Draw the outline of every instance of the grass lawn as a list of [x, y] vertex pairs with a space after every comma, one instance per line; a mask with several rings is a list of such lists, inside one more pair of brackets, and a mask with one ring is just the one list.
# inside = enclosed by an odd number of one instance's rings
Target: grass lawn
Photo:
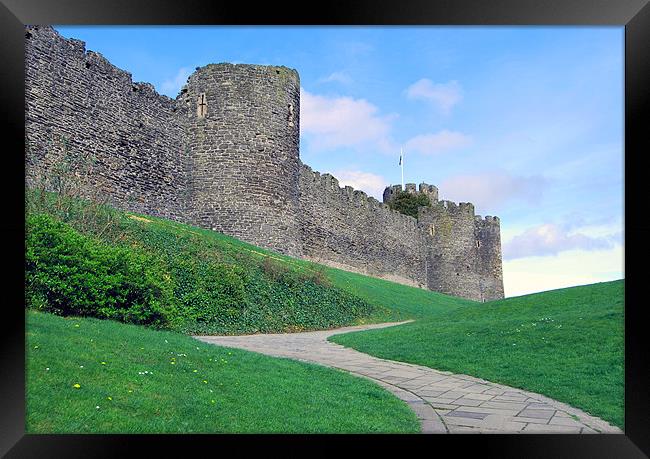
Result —
[[391, 321], [399, 321], [409, 319], [425, 319], [458, 309], [476, 305], [476, 302], [435, 292], [429, 290], [412, 287], [376, 278], [332, 268], [327, 268], [326, 272], [333, 285], [345, 290], [377, 307], [377, 311], [372, 316], [368, 322]]
[[406, 404], [372, 382], [335, 370], [285, 359], [273, 358], [245, 351], [214, 346], [177, 333], [151, 330], [143, 327], [96, 319], [64, 318], [45, 313], [29, 311], [27, 315], [27, 433], [222, 433], [245, 432], [320, 433], [377, 432], [408, 433], [419, 432], [419, 424], [415, 415]]
[[[37, 231], [28, 246], [27, 289], [30, 308], [53, 311], [73, 303], [85, 308], [102, 300], [104, 307], [82, 313], [97, 317], [138, 317], [138, 309], [130, 316], [131, 303], [113, 305], [114, 298], [129, 298], [138, 287], [149, 296], [167, 292], [149, 303], [169, 306], [168, 322], [158, 326], [189, 334], [236, 334], [304, 331], [367, 323], [416, 319], [415, 323], [398, 327], [333, 336], [331, 340], [372, 355], [470, 375], [540, 393], [563, 401], [623, 427], [624, 353], [624, 281], [617, 281], [552, 291], [482, 304], [323, 266], [264, 250], [220, 233], [154, 217], [131, 214], [73, 199], [55, 207], [56, 195], [29, 193], [27, 217]], [[417, 422], [407, 406], [373, 384], [333, 370], [199, 343], [181, 334], [89, 319], [66, 319], [30, 311], [28, 315], [28, 432], [392, 432], [417, 430]], [[135, 259], [154, 281], [133, 285], [131, 272], [118, 273], [114, 270], [132, 266]], [[43, 214], [66, 224], [36, 225]], [[101, 266], [108, 275], [97, 275]]]
[[462, 307], [451, 307], [446, 313], [435, 307], [421, 307], [417, 322], [401, 326], [332, 336], [329, 340], [378, 357], [423, 365], [437, 369], [467, 374], [543, 394], [582, 409], [623, 429], [624, 413], [624, 280], [562, 289]]

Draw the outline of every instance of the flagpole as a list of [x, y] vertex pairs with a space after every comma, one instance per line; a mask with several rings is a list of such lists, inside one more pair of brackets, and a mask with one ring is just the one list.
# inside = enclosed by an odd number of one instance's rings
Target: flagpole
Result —
[[404, 170], [403, 172], [404, 161], [402, 147], [400, 150], [400, 156], [401, 174], [402, 189], [404, 192]]

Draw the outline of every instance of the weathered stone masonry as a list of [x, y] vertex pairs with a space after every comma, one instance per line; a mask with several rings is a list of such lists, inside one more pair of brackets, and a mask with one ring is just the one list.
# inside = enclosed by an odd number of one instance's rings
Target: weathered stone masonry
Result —
[[135, 211], [183, 221], [189, 207], [186, 197], [188, 166], [188, 155], [184, 145], [184, 125], [182, 117], [177, 116], [177, 102], [156, 92], [150, 84], [132, 83], [130, 74], [115, 67], [99, 54], [91, 51], [86, 52], [83, 41], [62, 39], [51, 27], [27, 28], [26, 29], [25, 105], [26, 153], [27, 184], [31, 185], [36, 177], [51, 170], [53, 163], [61, 158], [65, 142], [70, 151], [92, 151], [97, 160], [93, 177], [96, 182], [91, 185], [107, 196], [113, 204]]
[[348, 186], [340, 189], [337, 179], [328, 174], [319, 174], [303, 164], [300, 176], [300, 201], [303, 256], [315, 261], [344, 269], [384, 278], [411, 285], [426, 287], [425, 252], [431, 241], [416, 219], [391, 210], [384, 204], [360, 191], [354, 190]]
[[191, 221], [200, 226], [217, 230], [250, 242], [295, 256], [300, 256], [302, 252], [299, 236], [298, 182], [299, 106], [299, 79], [296, 71], [284, 67], [220, 64], [199, 68], [190, 78], [180, 97], [188, 108], [186, 139], [192, 162]]
[[284, 67], [253, 65], [213, 64], [197, 69], [175, 100], [158, 94], [150, 84], [133, 82], [130, 74], [112, 65], [98, 53], [86, 51], [84, 42], [63, 38], [49, 26], [29, 26], [25, 28], [26, 64], [26, 185], [31, 186], [61, 158], [64, 144], [71, 151], [92, 151], [97, 161], [92, 174], [92, 192], [99, 190], [118, 208], [177, 220], [220, 231], [265, 248], [349, 270], [480, 301], [503, 298], [499, 219], [475, 216], [472, 204], [438, 201], [438, 191], [434, 186], [407, 184], [407, 191], [427, 193], [434, 206], [421, 209], [417, 219], [390, 210], [387, 204], [399, 187], [386, 188], [383, 203], [349, 187], [341, 188], [334, 177], [313, 171], [299, 160], [300, 83], [297, 71]]

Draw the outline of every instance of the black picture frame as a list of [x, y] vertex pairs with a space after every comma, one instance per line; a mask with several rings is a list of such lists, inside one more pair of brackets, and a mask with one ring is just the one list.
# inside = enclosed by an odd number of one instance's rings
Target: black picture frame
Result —
[[[371, 0], [357, 1], [351, 4], [335, 1], [297, 7], [290, 3], [267, 2], [254, 6], [244, 2], [174, 1], [139, 2], [122, 0], [106, 2], [27, 0], [0, 0], [0, 56], [0, 113], [6, 132], [0, 144], [3, 148], [3, 217], [0, 221], [5, 285], [1, 324], [2, 383], [0, 411], [0, 454], [9, 457], [113, 457], [125, 454], [152, 454], [152, 448], [164, 455], [189, 455], [198, 447], [211, 454], [248, 453], [252, 447], [265, 454], [278, 453], [287, 455], [352, 453], [368, 455], [396, 447], [401, 451], [423, 448], [423, 454], [441, 454], [446, 447], [456, 456], [470, 454], [490, 457], [563, 458], [627, 458], [646, 457], [650, 452], [650, 407], [648, 400], [648, 335], [643, 318], [645, 303], [644, 274], [650, 237], [650, 211], [645, 209], [647, 192], [643, 187], [648, 172], [640, 165], [649, 150], [646, 123], [650, 109], [648, 66], [650, 62], [650, 7], [647, 0], [405, 0], [380, 4]], [[24, 231], [24, 152], [24, 24], [133, 24], [330, 25], [618, 25], [625, 26], [625, 244], [633, 249], [625, 252], [625, 368], [625, 435], [490, 435], [404, 436], [200, 435], [25, 435], [25, 420]], [[224, 452], [225, 447], [236, 448], [235, 452]]]

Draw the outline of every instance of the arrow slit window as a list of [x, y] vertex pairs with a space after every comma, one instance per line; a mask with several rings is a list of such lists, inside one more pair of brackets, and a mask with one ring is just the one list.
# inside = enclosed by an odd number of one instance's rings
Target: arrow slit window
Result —
[[198, 97], [197, 102], [197, 115], [199, 118], [203, 118], [206, 116], [207, 112], [207, 99], [205, 95], [205, 93], [201, 93]]

